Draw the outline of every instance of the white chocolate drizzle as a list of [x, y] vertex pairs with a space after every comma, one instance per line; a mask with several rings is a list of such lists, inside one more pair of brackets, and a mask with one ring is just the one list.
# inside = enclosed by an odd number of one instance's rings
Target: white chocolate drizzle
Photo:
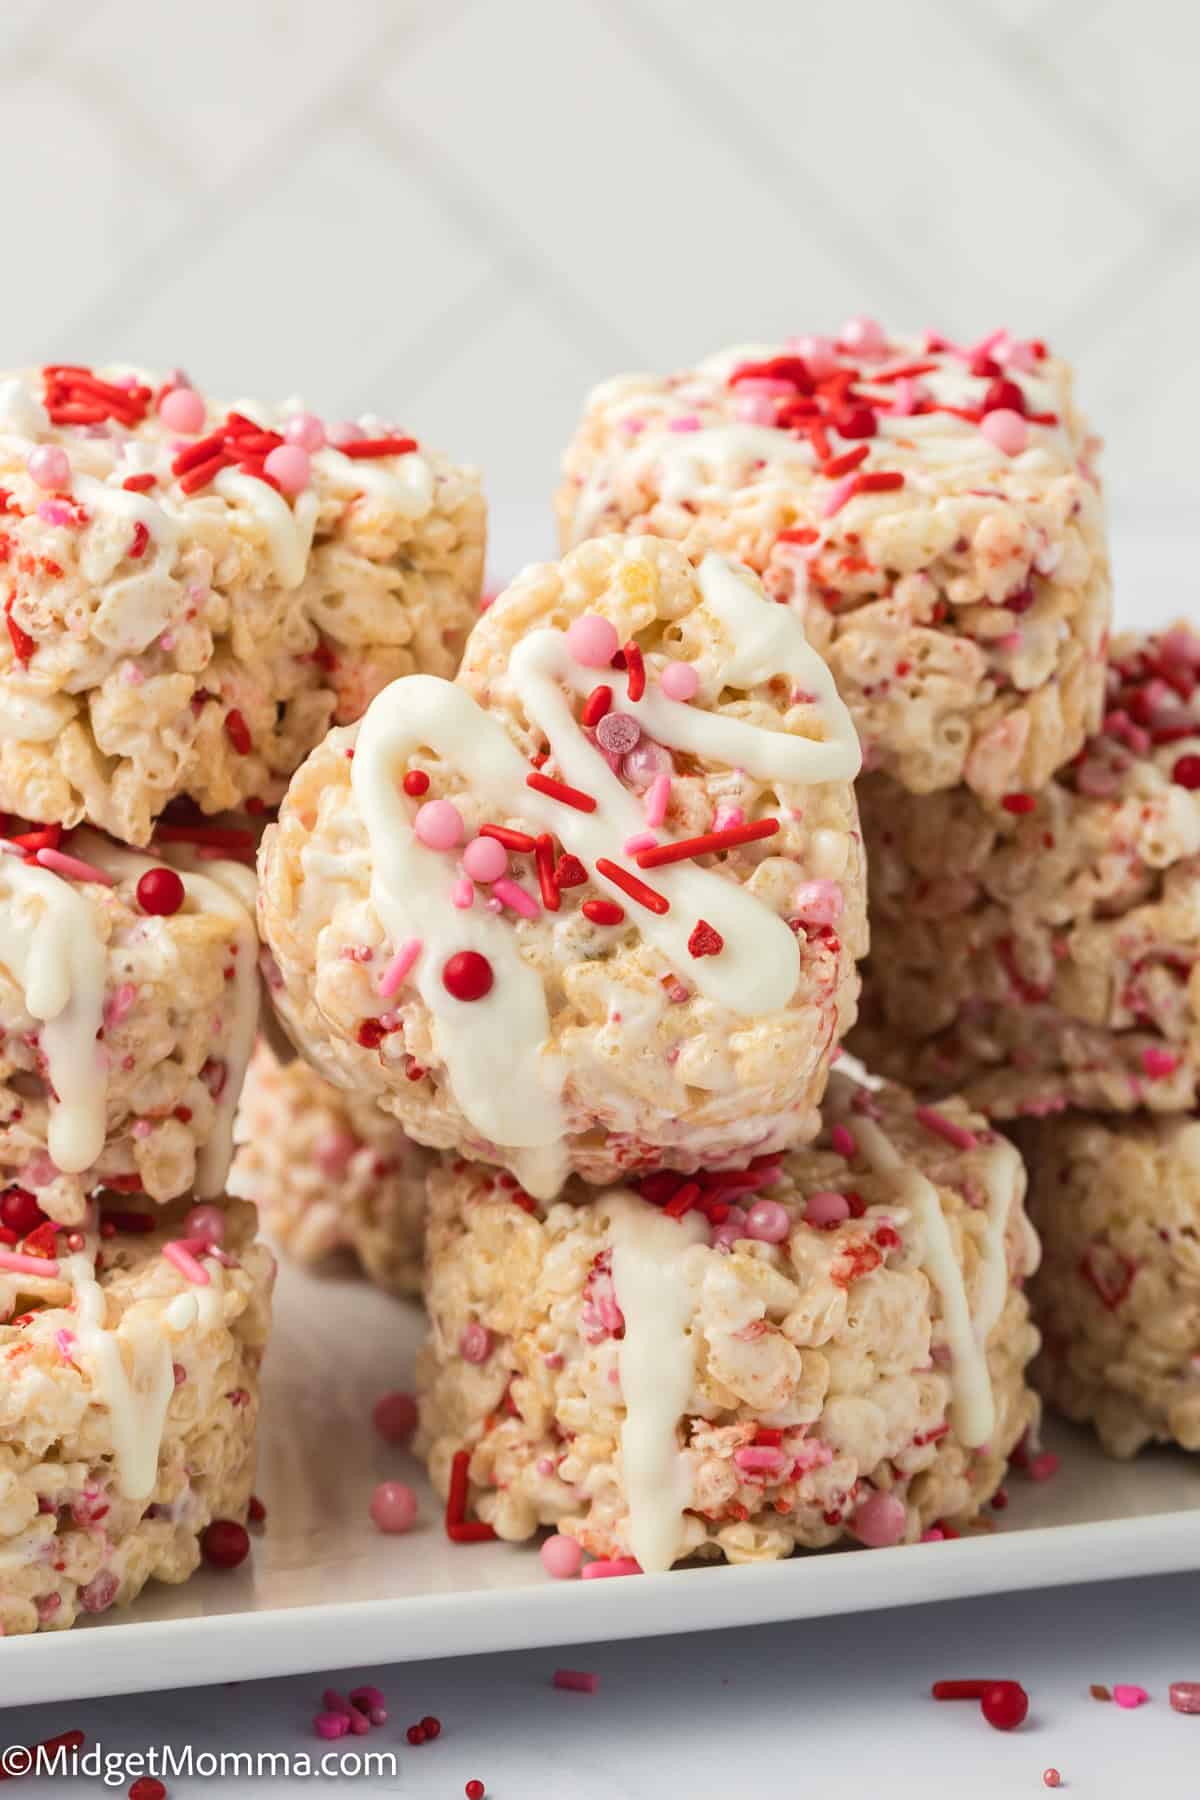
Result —
[[631, 1193], [616, 1193], [603, 1201], [609, 1220], [614, 1294], [626, 1324], [618, 1356], [625, 1415], [621, 1430], [621, 1451], [631, 1550], [645, 1573], [669, 1570], [682, 1546], [682, 1515], [692, 1496], [692, 1473], [678, 1433], [695, 1382], [695, 1351], [690, 1330], [696, 1300], [683, 1263], [689, 1247], [704, 1240], [708, 1231], [703, 1216], [693, 1213], [675, 1221]]
[[106, 1303], [103, 1289], [95, 1278], [92, 1254], [85, 1251], [64, 1258], [59, 1268], [75, 1291], [76, 1334], [80, 1349], [91, 1361], [96, 1400], [108, 1408], [117, 1484], [124, 1497], [142, 1501], [153, 1491], [166, 1415], [175, 1384], [171, 1349], [157, 1319], [138, 1320], [135, 1308], [112, 1330], [105, 1325]]
[[[585, 860], [595, 885], [625, 907], [647, 942], [682, 969], [705, 997], [746, 1017], [786, 1006], [800, 976], [800, 948], [785, 921], [743, 887], [711, 870], [686, 861], [653, 871], [653, 885], [670, 903], [665, 915], [643, 909], [593, 866], [599, 858], [620, 862], [622, 844], [646, 827], [641, 802], [618, 778], [577, 722], [563, 687], [587, 693], [596, 673], [575, 663], [563, 632], [540, 628], [518, 642], [508, 672], [524, 712], [546, 737], [564, 782], [587, 792], [597, 802], [594, 813], [580, 812], [526, 786], [528, 765], [501, 724], [458, 685], [420, 674], [393, 682], [368, 708], [357, 741], [351, 779], [372, 850], [372, 902], [395, 946], [416, 937], [424, 947], [412, 977], [432, 1016], [455, 1098], [471, 1125], [505, 1150], [533, 1153], [517, 1169], [530, 1193], [553, 1198], [565, 1172], [562, 1072], [546, 1052], [550, 1023], [541, 976], [522, 959], [513, 924], [478, 907], [459, 912], [451, 902], [455, 863], [417, 840], [399, 784], [410, 757], [429, 746], [459, 770], [486, 811], [520, 818], [557, 836], [566, 850]], [[715, 685], [752, 687], [782, 674], [818, 697], [828, 735], [823, 741], [770, 730], [670, 699], [656, 687], [621, 706], [661, 744], [746, 770], [762, 781], [802, 783], [853, 779], [861, 762], [857, 737], [825, 665], [808, 644], [798, 616], [760, 596], [737, 566], [710, 555], [698, 572], [702, 600], [729, 641]], [[445, 959], [461, 950], [476, 950], [491, 962], [495, 978], [489, 995], [468, 1005], [454, 999], [442, 985]], [[720, 955], [696, 960], [687, 953], [688, 933], [701, 917], [719, 931], [725, 946]]]

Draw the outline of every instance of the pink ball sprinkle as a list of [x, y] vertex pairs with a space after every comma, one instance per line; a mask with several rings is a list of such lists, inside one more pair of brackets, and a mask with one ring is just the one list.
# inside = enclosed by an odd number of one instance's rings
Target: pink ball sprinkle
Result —
[[45, 489], [56, 489], [67, 485], [71, 474], [69, 458], [63, 449], [54, 445], [42, 445], [30, 452], [26, 465], [29, 475], [36, 484]]
[[571, 1579], [578, 1574], [582, 1560], [582, 1548], [576, 1540], [563, 1534], [553, 1534], [542, 1544], [540, 1553], [542, 1564], [547, 1573], [555, 1579]]
[[188, 1237], [200, 1237], [212, 1244], [221, 1244], [225, 1233], [225, 1220], [221, 1209], [214, 1204], [203, 1203], [195, 1206], [187, 1214], [184, 1223], [184, 1235]]
[[464, 1360], [473, 1364], [482, 1364], [489, 1358], [492, 1348], [492, 1336], [488, 1329], [477, 1321], [471, 1321], [464, 1329], [460, 1337], [459, 1350]]
[[388, 1534], [404, 1533], [410, 1529], [416, 1520], [418, 1508], [417, 1498], [412, 1488], [401, 1482], [383, 1482], [377, 1485], [372, 1495], [369, 1510], [371, 1519], [381, 1532]]
[[264, 471], [276, 482], [285, 494], [294, 495], [303, 491], [309, 484], [311, 476], [310, 460], [307, 450], [296, 444], [285, 444], [270, 451], [264, 462]]
[[766, 1243], [780, 1243], [788, 1236], [790, 1229], [790, 1219], [786, 1209], [779, 1202], [771, 1200], [758, 1200], [748, 1209], [744, 1235]]
[[1187, 1714], [1200, 1714], [1200, 1683], [1187, 1681], [1180, 1681], [1169, 1684], [1169, 1699], [1172, 1709]]
[[159, 417], [168, 429], [190, 435], [200, 432], [205, 424], [206, 410], [204, 399], [190, 387], [182, 386], [172, 389], [163, 396], [159, 406]]
[[474, 839], [466, 846], [463, 855], [463, 868], [473, 880], [489, 884], [504, 877], [509, 868], [509, 858], [504, 846], [494, 839], [480, 836]]
[[1175, 1073], [1180, 1065], [1180, 1057], [1160, 1046], [1152, 1045], [1144, 1048], [1141, 1055], [1142, 1068], [1147, 1077], [1154, 1080], [1166, 1078]]
[[429, 848], [439, 850], [450, 850], [460, 843], [464, 834], [464, 822], [458, 809], [450, 801], [436, 800], [425, 803], [419, 808], [414, 818], [413, 829], [418, 839]]
[[596, 740], [603, 750], [616, 757], [627, 755], [635, 749], [641, 738], [641, 728], [637, 720], [628, 714], [620, 712], [609, 712], [603, 716], [596, 727]]
[[282, 427], [282, 435], [289, 444], [296, 445], [310, 453], [321, 449], [327, 440], [323, 423], [316, 415], [306, 412], [300, 412], [289, 417]]
[[817, 335], [806, 334], [789, 340], [787, 347], [800, 356], [814, 380], [820, 381], [832, 374], [838, 365], [837, 348], [831, 339]]
[[335, 1740], [347, 1735], [350, 1729], [349, 1717], [345, 1714], [325, 1712], [314, 1716], [312, 1723], [317, 1736], [326, 1740]]
[[887, 353], [888, 345], [886, 335], [879, 323], [870, 317], [858, 315], [847, 321], [840, 335], [840, 343], [848, 351], [856, 355], [866, 357], [882, 357]]
[[772, 427], [774, 425], [778, 408], [775, 401], [765, 393], [739, 391], [734, 402], [734, 414], [741, 422], [752, 425]]
[[567, 647], [574, 659], [586, 668], [607, 668], [619, 647], [618, 633], [610, 621], [597, 614], [586, 614], [572, 622], [566, 633]]
[[408, 1392], [393, 1390], [381, 1396], [372, 1410], [372, 1421], [377, 1432], [390, 1443], [399, 1444], [407, 1443], [415, 1431], [418, 1421], [418, 1408], [414, 1396]]
[[905, 1505], [893, 1494], [875, 1491], [857, 1508], [852, 1525], [853, 1533], [866, 1548], [890, 1547], [898, 1543], [904, 1532], [906, 1521]]
[[1045, 1481], [1051, 1479], [1058, 1473], [1059, 1459], [1055, 1452], [1045, 1451], [1034, 1456], [1029, 1462], [1027, 1471], [1030, 1478], [1035, 1481]]
[[1112, 1690], [1113, 1698], [1117, 1705], [1126, 1709], [1134, 1709], [1148, 1703], [1150, 1696], [1143, 1686], [1131, 1684], [1115, 1684]]
[[686, 703], [694, 697], [699, 687], [699, 675], [695, 668], [686, 662], [676, 661], [668, 664], [664, 669], [660, 678], [660, 685], [663, 692], [669, 699]]
[[979, 424], [979, 430], [995, 447], [1010, 457], [1018, 455], [1027, 447], [1029, 434], [1026, 421], [1019, 413], [1006, 408], [1000, 408], [986, 414]]
[[833, 924], [840, 918], [844, 907], [844, 897], [841, 887], [831, 879], [819, 878], [802, 884], [795, 894], [794, 911], [802, 920], [816, 924]]
[[832, 1191], [823, 1191], [811, 1194], [806, 1205], [804, 1215], [805, 1222], [820, 1229], [841, 1223], [850, 1216], [851, 1208], [845, 1195]]
[[335, 446], [363, 440], [366, 435], [365, 430], [356, 421], [344, 420], [336, 422], [329, 427], [327, 433], [328, 441]]

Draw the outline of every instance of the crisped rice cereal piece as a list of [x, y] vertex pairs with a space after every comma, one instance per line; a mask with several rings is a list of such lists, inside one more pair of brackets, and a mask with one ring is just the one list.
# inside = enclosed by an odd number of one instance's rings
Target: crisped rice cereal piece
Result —
[[770, 594], [799, 610], [813, 645], [827, 658], [860, 733], [867, 762], [919, 794], [966, 783], [984, 797], [1043, 784], [1099, 724], [1110, 588], [1102, 506], [1091, 462], [1097, 447], [1073, 404], [1070, 368], [1035, 345], [998, 333], [966, 350], [935, 336], [890, 339], [870, 320], [855, 320], [836, 343], [812, 338], [728, 351], [672, 376], [624, 375], [596, 389], [565, 461], [558, 506], [564, 545], [616, 529], [671, 537], [695, 557], [715, 548], [758, 569]]
[[460, 1163], [432, 1176], [425, 1287], [432, 1329], [419, 1366], [420, 1448], [442, 1493], [457, 1455], [469, 1451], [470, 1511], [512, 1541], [551, 1525], [603, 1559], [631, 1556], [648, 1572], [693, 1555], [755, 1562], [853, 1539], [872, 1546], [914, 1541], [941, 1520], [959, 1526], [975, 1517], [1001, 1481], [1007, 1456], [1039, 1411], [1023, 1372], [1038, 1343], [1020, 1286], [1037, 1264], [1037, 1243], [1023, 1212], [1024, 1171], [1018, 1154], [957, 1100], [932, 1117], [896, 1087], [873, 1094], [835, 1073], [826, 1103], [827, 1127], [818, 1145], [759, 1160], [739, 1184], [727, 1177], [648, 1176], [639, 1187], [593, 1192], [575, 1182], [548, 1208], [505, 1190], [485, 1168]]
[[986, 810], [963, 788], [917, 800], [880, 776], [864, 780], [859, 794], [870, 864], [873, 954], [864, 971], [864, 1003], [854, 1045], [870, 1066], [933, 1091], [963, 1091], [981, 1109], [1003, 1118], [1081, 1107], [1104, 1111], [1187, 1110], [1200, 1096], [1200, 716], [1200, 636], [1183, 622], [1162, 633], [1114, 640], [1105, 728], [1039, 795], [1016, 792]]
[[64, 834], [57, 827], [22, 836], [26, 845], [48, 838], [55, 844], [20, 854], [10, 837], [0, 838], [0, 1187], [21, 1189], [50, 1219], [80, 1222], [90, 1191], [101, 1182], [164, 1201], [194, 1190], [203, 1199], [222, 1193], [230, 1162], [235, 1108], [255, 1035], [259, 1004], [253, 872], [228, 860], [198, 861], [180, 846], [171, 846], [177, 869], [83, 829]]
[[298, 773], [260, 851], [260, 923], [275, 960], [272, 994], [290, 1037], [329, 1079], [381, 1102], [416, 1140], [507, 1165], [530, 1190], [551, 1198], [571, 1170], [599, 1183], [639, 1168], [717, 1166], [812, 1137], [831, 1057], [855, 1010], [855, 958], [865, 950], [864, 877], [853, 790], [859, 751], [849, 719], [794, 613], [767, 600], [753, 575], [715, 556], [695, 571], [675, 547], [650, 538], [590, 541], [556, 565], [533, 566], [486, 613], [472, 634], [456, 684], [419, 676], [389, 687], [356, 730], [334, 733]]
[[1019, 1138], [1029, 1157], [1030, 1206], [1044, 1245], [1044, 1264], [1029, 1294], [1044, 1342], [1032, 1375], [1047, 1402], [1074, 1420], [1091, 1422], [1109, 1454], [1129, 1458], [1149, 1442], [1173, 1442], [1191, 1451], [1200, 1450], [1200, 1123], [1189, 1117], [1108, 1118], [1074, 1113], [1019, 1125]]
[[[267, 1337], [274, 1266], [269, 1250], [254, 1241], [254, 1209], [236, 1200], [189, 1211], [189, 1202], [139, 1210], [123, 1196], [106, 1190], [92, 1206], [84, 1229], [60, 1234], [56, 1260], [0, 1252], [0, 1604], [4, 1635], [67, 1628], [79, 1617], [129, 1603], [150, 1579], [182, 1583], [199, 1564], [199, 1538], [212, 1519], [245, 1521], [253, 1481], [260, 1363]], [[189, 1231], [196, 1225], [221, 1232], [218, 1255]]]
[[7, 631], [0, 631], [0, 809], [67, 826], [85, 820], [130, 843], [146, 844], [155, 819], [173, 797], [188, 795], [206, 812], [278, 802], [291, 774], [333, 721], [352, 721], [389, 680], [416, 670], [452, 675], [480, 597], [485, 523], [478, 477], [372, 419], [330, 428], [291, 405], [277, 411], [242, 401], [234, 411], [138, 372], [47, 369], [0, 377], [0, 560]]
[[373, 1282], [392, 1292], [409, 1296], [419, 1290], [423, 1247], [427, 1173], [436, 1156], [407, 1138], [395, 1121], [372, 1100], [360, 1100], [329, 1083], [298, 1058], [283, 1066], [261, 1042], [252, 1059], [235, 1128], [239, 1145], [230, 1182], [231, 1190], [254, 1201], [271, 1238], [302, 1262], [317, 1262], [344, 1248], [354, 1253]]

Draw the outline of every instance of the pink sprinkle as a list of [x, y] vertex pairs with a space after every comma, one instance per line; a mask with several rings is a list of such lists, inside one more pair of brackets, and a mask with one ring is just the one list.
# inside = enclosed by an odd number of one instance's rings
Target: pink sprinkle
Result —
[[317, 1736], [326, 1740], [335, 1740], [347, 1735], [350, 1729], [350, 1722], [347, 1714], [328, 1712], [323, 1712], [314, 1716], [312, 1723]]
[[308, 451], [296, 443], [287, 443], [270, 451], [264, 461], [264, 472], [276, 482], [285, 495], [294, 496], [308, 487], [311, 477], [311, 467]]
[[939, 1137], [959, 1150], [970, 1151], [977, 1147], [979, 1141], [976, 1135], [945, 1116], [934, 1108], [922, 1105], [915, 1110], [915, 1118], [929, 1133]]
[[414, 937], [404, 941], [380, 976], [378, 990], [382, 997], [390, 997], [396, 993], [415, 964], [423, 948], [422, 940]]
[[746, 1216], [745, 1235], [758, 1241], [769, 1243], [780, 1243], [789, 1236], [791, 1223], [789, 1213], [779, 1202], [771, 1200], [758, 1200], [750, 1208]]
[[808, 1197], [804, 1214], [805, 1222], [817, 1228], [821, 1229], [841, 1223], [850, 1216], [850, 1204], [845, 1195], [834, 1191], [819, 1191]]
[[45, 489], [54, 489], [63, 487], [69, 482], [71, 475], [70, 463], [66, 452], [56, 445], [41, 445], [31, 451], [26, 462], [27, 471], [35, 484]]
[[898, 1543], [903, 1535], [906, 1523], [906, 1510], [903, 1504], [893, 1493], [873, 1492], [857, 1509], [852, 1524], [853, 1533], [866, 1548], [890, 1547]]
[[767, 1474], [780, 1473], [789, 1464], [790, 1458], [778, 1447], [749, 1445], [738, 1449], [733, 1454], [734, 1465], [744, 1473], [762, 1473]]
[[676, 417], [669, 421], [669, 430], [678, 433], [687, 433], [701, 430], [703, 422], [699, 415], [691, 414]]
[[734, 413], [737, 419], [747, 424], [770, 427], [774, 425], [777, 412], [776, 402], [763, 393], [745, 390], [756, 384], [740, 383], [734, 406]]
[[721, 830], [733, 828], [745, 823], [745, 816], [742, 808], [735, 805], [728, 805], [721, 804], [715, 811], [712, 823], [712, 830]]
[[1200, 1682], [1180, 1681], [1169, 1684], [1169, 1699], [1172, 1709], [1187, 1714], [1200, 1714]]
[[137, 687], [145, 683], [145, 673], [134, 662], [127, 662], [122, 665], [121, 672], [121, 679], [128, 685]]
[[300, 412], [289, 417], [282, 427], [282, 434], [289, 444], [298, 445], [306, 451], [312, 453], [322, 448], [326, 441], [325, 427], [319, 417], [309, 412]]
[[1152, 1045], [1144, 1048], [1141, 1054], [1141, 1063], [1146, 1076], [1155, 1080], [1172, 1076], [1180, 1066], [1180, 1058], [1173, 1053], [1159, 1046]]
[[462, 1331], [459, 1342], [459, 1351], [464, 1360], [469, 1363], [479, 1365], [487, 1361], [491, 1353], [493, 1340], [490, 1331], [478, 1321], [471, 1321]]
[[858, 1146], [853, 1134], [845, 1124], [839, 1122], [833, 1126], [830, 1134], [831, 1146], [835, 1152], [848, 1160], [853, 1159], [857, 1154]]
[[998, 408], [987, 413], [979, 424], [980, 433], [1001, 452], [1011, 457], [1019, 454], [1027, 447], [1029, 432], [1026, 420], [1016, 411], [1005, 408]]
[[132, 1136], [136, 1139], [143, 1140], [153, 1134], [153, 1124], [147, 1119], [139, 1118], [134, 1123], [131, 1129]]
[[915, 380], [906, 377], [898, 379], [894, 386], [894, 398], [889, 411], [892, 416], [904, 417], [913, 415], [922, 390]]
[[509, 864], [508, 854], [503, 845], [491, 837], [476, 837], [466, 847], [463, 853], [463, 866], [468, 876], [482, 883], [492, 883], [506, 874]]
[[619, 647], [618, 633], [612, 623], [598, 614], [585, 614], [571, 623], [566, 632], [567, 648], [576, 661], [588, 668], [607, 668]]
[[381, 1482], [373, 1491], [369, 1509], [371, 1519], [380, 1531], [389, 1535], [407, 1532], [416, 1521], [418, 1510], [417, 1498], [413, 1489], [406, 1484], [398, 1482]]
[[854, 471], [844, 476], [835, 482], [822, 509], [822, 516], [826, 518], [831, 517], [838, 513], [856, 491], [858, 472]]
[[329, 427], [327, 435], [330, 443], [336, 447], [349, 443], [363, 440], [366, 435], [364, 428], [353, 420], [337, 421]]
[[598, 1559], [586, 1565], [582, 1571], [582, 1579], [599, 1579], [614, 1578], [642, 1574], [642, 1569], [634, 1557], [623, 1557], [612, 1559]]
[[76, 1340], [75, 1334], [65, 1328], [61, 1328], [55, 1332], [55, 1341], [60, 1354], [66, 1362], [71, 1360]]
[[322, 1693], [322, 1705], [327, 1712], [340, 1714], [348, 1717], [350, 1712], [350, 1702], [336, 1690], [327, 1687]]
[[[598, 1692], [599, 1677], [596, 1673], [560, 1668], [555, 1670], [552, 1680], [553, 1686], [560, 1689], [588, 1693]], [[601, 1565], [594, 1563], [588, 1566], [594, 1569]]]
[[36, 510], [38, 518], [53, 526], [72, 526], [75, 522], [76, 516], [73, 506], [67, 501], [48, 499], [40, 502]]
[[211, 1245], [219, 1245], [223, 1240], [225, 1229], [225, 1217], [220, 1207], [210, 1203], [200, 1203], [190, 1209], [184, 1220], [184, 1228], [189, 1238], [199, 1238]]
[[419, 841], [431, 849], [450, 850], [461, 842], [464, 832], [464, 823], [460, 812], [450, 801], [434, 800], [426, 803], [419, 808], [413, 820], [413, 830]]
[[857, 315], [847, 321], [839, 335], [839, 342], [842, 348], [854, 355], [865, 358], [881, 357], [887, 353], [888, 344], [885, 332], [878, 322], [868, 316]]
[[655, 847], [658, 842], [657, 834], [648, 830], [631, 836], [623, 843], [623, 852], [627, 855], [633, 855], [642, 850]]
[[786, 346], [800, 356], [814, 380], [821, 381], [832, 375], [839, 363], [835, 344], [830, 338], [809, 334], [789, 339]]
[[518, 884], [510, 879], [504, 878], [493, 883], [493, 895], [526, 919], [536, 918], [539, 913], [538, 905], [531, 895]]
[[540, 1554], [544, 1570], [555, 1579], [570, 1579], [578, 1575], [582, 1558], [582, 1548], [576, 1540], [563, 1534], [553, 1534], [542, 1544]]
[[386, 1707], [386, 1698], [380, 1689], [373, 1685], [363, 1685], [349, 1691], [349, 1701], [353, 1705], [364, 1709], [368, 1712]]
[[1112, 1690], [1113, 1698], [1117, 1705], [1126, 1709], [1134, 1709], [1147, 1703], [1150, 1698], [1148, 1691], [1142, 1686], [1131, 1684], [1115, 1684]]
[[177, 386], [163, 396], [159, 406], [159, 417], [169, 430], [193, 435], [201, 431], [205, 423], [206, 409], [203, 398], [188, 386]]
[[451, 903], [456, 909], [463, 910], [469, 909], [473, 906], [475, 893], [474, 884], [465, 876], [455, 881], [451, 890]]
[[30, 1256], [10, 1251], [6, 1249], [0, 1249], [0, 1269], [18, 1274], [51, 1278], [56, 1277], [59, 1273], [59, 1264], [56, 1259]]
[[844, 899], [842, 890], [838, 883], [827, 879], [816, 879], [801, 885], [794, 898], [794, 911], [802, 920], [816, 924], [832, 924], [841, 917], [844, 907]]
[[1044, 1451], [1030, 1459], [1027, 1472], [1031, 1480], [1040, 1482], [1051, 1479], [1057, 1474], [1059, 1467], [1059, 1458], [1054, 1452]]
[[110, 887], [115, 885], [113, 877], [103, 870], [71, 855], [48, 847], [37, 851], [37, 860], [40, 865], [66, 878], [103, 885]]
[[[195, 1285], [204, 1286], [210, 1285], [210, 1277], [208, 1271], [198, 1262], [186, 1243], [181, 1240], [171, 1240], [162, 1246], [162, 1256], [175, 1266], [187, 1281]], [[190, 1240], [194, 1243], [199, 1240]]]
[[656, 775], [650, 785], [645, 798], [644, 807], [647, 824], [651, 827], [660, 827], [665, 819], [671, 794], [672, 785], [670, 776], [663, 772]]
[[923, 1543], [944, 1541], [944, 1535], [943, 1531], [935, 1527], [931, 1527], [921, 1533], [919, 1541]]

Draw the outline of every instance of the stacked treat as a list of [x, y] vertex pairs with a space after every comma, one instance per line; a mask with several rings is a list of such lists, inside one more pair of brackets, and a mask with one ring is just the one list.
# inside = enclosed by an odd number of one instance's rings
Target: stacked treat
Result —
[[259, 1372], [268, 1326], [274, 1260], [255, 1240], [253, 1210], [225, 1193], [236, 1109], [260, 1007], [251, 829], [201, 818], [228, 806], [261, 815], [334, 717], [353, 718], [384, 683], [414, 667], [453, 668], [479, 597], [484, 519], [476, 482], [374, 420], [327, 432], [311, 414], [212, 407], [179, 376], [160, 384], [136, 371], [57, 366], [0, 379], [0, 809], [0, 1628], [7, 1633], [59, 1628], [130, 1599], [149, 1578], [183, 1581], [200, 1560], [240, 1561], [251, 1494]]
[[[476, 624], [454, 682], [415, 676], [392, 684], [353, 728], [333, 731], [297, 773], [260, 853], [259, 921], [271, 953], [271, 997], [289, 1036], [318, 1071], [434, 1149], [424, 1287], [432, 1325], [420, 1372], [421, 1444], [460, 1538], [524, 1538], [549, 1525], [595, 1556], [594, 1573], [663, 1569], [691, 1555], [763, 1560], [848, 1539], [879, 1546], [947, 1532], [978, 1515], [1038, 1410], [1023, 1375], [1037, 1342], [1020, 1287], [1037, 1262], [1018, 1154], [960, 1101], [923, 1109], [903, 1090], [828, 1075], [855, 1012], [865, 933], [865, 872], [853, 787], [860, 756], [851, 719], [795, 608], [779, 605], [751, 570], [714, 553], [692, 559], [658, 536], [602, 536], [522, 575]], [[320, 1135], [332, 1156], [368, 1143], [347, 1110]], [[263, 1103], [285, 1106], [278, 1071], [262, 1072]]]

